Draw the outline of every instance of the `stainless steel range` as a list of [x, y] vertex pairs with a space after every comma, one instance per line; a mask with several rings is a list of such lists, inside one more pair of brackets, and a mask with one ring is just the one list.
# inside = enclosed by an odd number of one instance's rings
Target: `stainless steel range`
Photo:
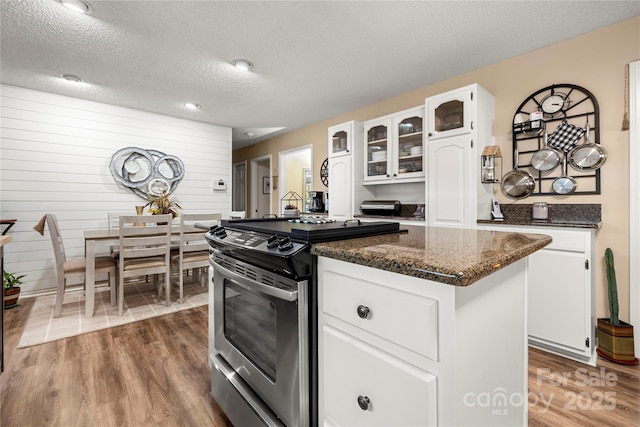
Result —
[[210, 344], [209, 355], [212, 394], [235, 426], [317, 426], [317, 328], [315, 258], [310, 254], [311, 243], [398, 232], [399, 224], [390, 222], [361, 223], [357, 221], [338, 222], [318, 219], [297, 222], [283, 218], [279, 219], [256, 219], [223, 221], [221, 226], [212, 228], [204, 235], [211, 247], [212, 282], [210, 286]]

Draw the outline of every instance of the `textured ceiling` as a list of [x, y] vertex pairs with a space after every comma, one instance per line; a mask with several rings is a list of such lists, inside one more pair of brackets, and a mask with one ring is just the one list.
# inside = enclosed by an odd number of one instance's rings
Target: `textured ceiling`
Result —
[[[232, 127], [234, 148], [245, 146], [493, 63], [640, 15], [640, 1], [418, 1], [410, 2], [382, 1], [369, 2], [359, 1], [157, 1], [89, 0], [94, 9], [88, 16], [74, 13], [52, 0], [1, 0], [0, 81], [6, 84]], [[245, 58], [256, 64], [249, 73], [235, 69], [229, 62], [238, 58]], [[76, 86], [59, 78], [63, 72], [81, 76], [86, 82]], [[189, 101], [202, 105], [199, 111], [188, 111], [183, 104]]]

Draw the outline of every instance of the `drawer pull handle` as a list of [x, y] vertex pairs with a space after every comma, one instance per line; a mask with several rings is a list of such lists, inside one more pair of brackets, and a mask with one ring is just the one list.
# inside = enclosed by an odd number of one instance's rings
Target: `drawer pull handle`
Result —
[[357, 308], [357, 313], [360, 318], [365, 319], [367, 318], [370, 312], [370, 308], [362, 305], [359, 305]]
[[370, 403], [370, 399], [366, 396], [358, 396], [358, 404], [361, 409], [366, 411], [367, 410], [368, 410]]

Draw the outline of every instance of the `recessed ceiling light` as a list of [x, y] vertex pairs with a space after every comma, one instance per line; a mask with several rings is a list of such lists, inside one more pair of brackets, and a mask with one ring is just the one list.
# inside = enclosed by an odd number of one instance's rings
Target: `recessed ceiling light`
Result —
[[244, 135], [248, 137], [253, 137], [254, 135], [254, 133], [252, 132], [245, 132]]
[[233, 61], [232, 60], [232, 65], [236, 66], [235, 67], [245, 71], [247, 71], [253, 68], [253, 64], [249, 61], [244, 59], [237, 59]]
[[63, 6], [75, 12], [85, 14], [89, 14], [93, 11], [93, 7], [85, 0], [54, 0]]
[[194, 103], [193, 103], [187, 102], [189, 103], [185, 103], [186, 108], [187, 108], [191, 110], [199, 110], [201, 107], [201, 105]]
[[60, 77], [67, 81], [75, 83], [80, 83], [84, 81], [81, 77], [71, 74], [61, 74]]

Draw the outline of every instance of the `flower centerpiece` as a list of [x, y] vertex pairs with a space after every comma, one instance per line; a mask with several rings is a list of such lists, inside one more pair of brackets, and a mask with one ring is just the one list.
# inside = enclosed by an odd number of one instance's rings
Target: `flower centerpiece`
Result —
[[179, 216], [177, 209], [183, 209], [178, 203], [175, 198], [171, 197], [171, 193], [167, 193], [163, 191], [160, 195], [156, 196], [149, 195], [149, 202], [144, 206], [149, 208], [148, 210], [152, 215], [171, 214], [173, 219]]
[[292, 204], [287, 204], [286, 206], [285, 204], [283, 216], [288, 217], [299, 217], [299, 210], [297, 206]]

